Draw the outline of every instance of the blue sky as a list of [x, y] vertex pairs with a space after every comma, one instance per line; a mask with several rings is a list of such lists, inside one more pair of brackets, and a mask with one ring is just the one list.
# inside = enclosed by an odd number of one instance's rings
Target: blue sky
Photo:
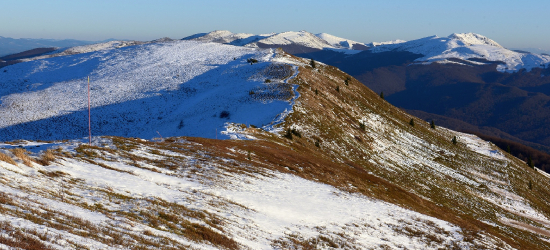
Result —
[[382, 41], [398, 39], [410, 40], [433, 35], [446, 36], [452, 33], [473, 32], [484, 35], [509, 48], [524, 48], [528, 47], [550, 49], [550, 27], [547, 16], [550, 9], [550, 0], [526, 0], [522, 1], [498, 0], [464, 0], [458, 1], [436, 0], [380, 0], [376, 1], [356, 0], [280, 0], [276, 1], [266, 0], [243, 1], [201, 0], [188, 1], [184, 0], [93, 0], [1, 0], [0, 5], [0, 36], [18, 38], [49, 38], [60, 39], [69, 38], [85, 40], [103, 40], [108, 38], [146, 40], [151, 40], [163, 37], [182, 38], [192, 34], [217, 30], [226, 30], [256, 34], [263, 33], [306, 30], [313, 33], [323, 32], [362, 42]]

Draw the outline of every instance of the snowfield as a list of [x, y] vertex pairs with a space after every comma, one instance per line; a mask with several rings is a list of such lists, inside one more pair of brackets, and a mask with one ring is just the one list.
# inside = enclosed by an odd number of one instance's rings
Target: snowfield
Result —
[[[27, 139], [71, 139], [84, 137], [87, 133], [87, 77], [90, 77], [91, 85], [92, 129], [94, 134], [151, 138], [157, 136], [197, 136], [213, 138], [228, 138], [222, 133], [227, 123], [239, 123], [261, 127], [271, 125], [278, 115], [291, 108], [292, 90], [286, 79], [293, 74], [289, 71], [274, 75], [268, 71], [272, 65], [285, 65], [277, 61], [274, 51], [207, 43], [183, 41], [148, 44], [112, 49], [116, 42], [101, 45], [76, 48], [72, 50], [90, 53], [63, 56], [31, 61], [10, 66], [0, 71], [0, 82], [3, 87], [0, 94], [0, 140]], [[253, 57], [258, 63], [247, 62]], [[268, 77], [272, 83], [263, 83]]]

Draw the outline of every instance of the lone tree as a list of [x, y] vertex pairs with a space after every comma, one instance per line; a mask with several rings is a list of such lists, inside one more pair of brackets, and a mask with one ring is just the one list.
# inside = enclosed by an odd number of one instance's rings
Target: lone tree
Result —
[[338, 92], [340, 92], [340, 89], [338, 85], [336, 88], [337, 93]]
[[310, 61], [310, 65], [312, 68], [316, 68], [316, 64], [315, 60], [311, 59]]
[[452, 143], [456, 145], [457, 143], [457, 138], [455, 135], [452, 140]]
[[383, 90], [380, 94], [380, 96], [383, 100], [384, 98], [385, 100]]
[[348, 76], [345, 80], [344, 82], [346, 86], [348, 86], [350, 81], [351, 81], [351, 78]]
[[511, 150], [510, 145], [507, 145], [507, 153], [511, 154]]
[[414, 127], [415, 125], [414, 120], [412, 117], [409, 123], [410, 125]]
[[534, 168], [534, 164], [532, 160], [531, 156], [528, 157], [527, 165], [532, 168]]
[[430, 126], [433, 130], [434, 129], [436, 128], [435, 125], [434, 121], [432, 119]]
[[532, 182], [530, 179], [528, 183], [528, 187], [531, 191], [533, 187]]

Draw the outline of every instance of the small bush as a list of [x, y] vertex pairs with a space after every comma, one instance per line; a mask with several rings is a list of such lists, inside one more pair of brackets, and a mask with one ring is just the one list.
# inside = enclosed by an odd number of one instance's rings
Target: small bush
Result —
[[414, 120], [412, 117], [409, 123], [410, 125], [414, 127], [415, 125]]
[[534, 164], [532, 160], [531, 156], [528, 157], [527, 165], [532, 168], [534, 168]]
[[316, 64], [315, 60], [311, 59], [310, 61], [310, 65], [312, 68], [316, 68]]
[[365, 129], [366, 131], [366, 125], [360, 122], [360, 129], [364, 131]]
[[380, 94], [380, 98], [385, 99], [384, 97], [384, 93], [382, 91]]
[[318, 95], [318, 91], [319, 90], [315, 89], [315, 94]]
[[258, 62], [258, 60], [253, 58], [249, 58], [248, 60], [247, 58], [247, 63], [253, 64]]
[[337, 93], [338, 92], [340, 92], [340, 89], [338, 85], [336, 88]]
[[294, 129], [292, 129], [291, 132], [292, 134], [300, 138], [302, 137], [300, 132], [298, 130]]
[[317, 139], [317, 141], [315, 141], [315, 146], [319, 148], [320, 148], [320, 143]]
[[284, 137], [288, 139], [292, 140], [292, 136], [293, 137], [290, 129], [287, 129], [285, 134]]
[[452, 143], [456, 145], [457, 143], [457, 138], [455, 135], [452, 140]]
[[265, 79], [264, 83], [271, 83], [271, 80], [269, 79]]
[[351, 81], [351, 78], [348, 76], [345, 80], [344, 82], [346, 86], [348, 86], [350, 81]]
[[434, 121], [432, 120], [430, 124], [430, 127], [433, 129], [437, 128], [436, 127]]
[[230, 118], [230, 114], [229, 111], [225, 111], [225, 110], [221, 112], [219, 116], [220, 118], [224, 118], [228, 119]]

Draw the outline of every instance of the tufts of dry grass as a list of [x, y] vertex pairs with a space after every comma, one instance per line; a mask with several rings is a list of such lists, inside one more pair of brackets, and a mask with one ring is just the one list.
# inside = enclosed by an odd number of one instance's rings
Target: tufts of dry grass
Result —
[[5, 154], [0, 152], [0, 161], [3, 161], [9, 163], [13, 165], [17, 165], [17, 164], [12, 158]]
[[37, 159], [37, 162], [44, 166], [46, 166], [50, 165], [51, 162], [55, 161], [56, 157], [53, 152], [52, 150], [48, 149], [43, 153], [39, 159]]
[[17, 157], [22, 160], [25, 165], [31, 167], [33, 167], [32, 164], [33, 159], [28, 156], [28, 151], [22, 148], [14, 148], [13, 150], [12, 148], [12, 153]]

